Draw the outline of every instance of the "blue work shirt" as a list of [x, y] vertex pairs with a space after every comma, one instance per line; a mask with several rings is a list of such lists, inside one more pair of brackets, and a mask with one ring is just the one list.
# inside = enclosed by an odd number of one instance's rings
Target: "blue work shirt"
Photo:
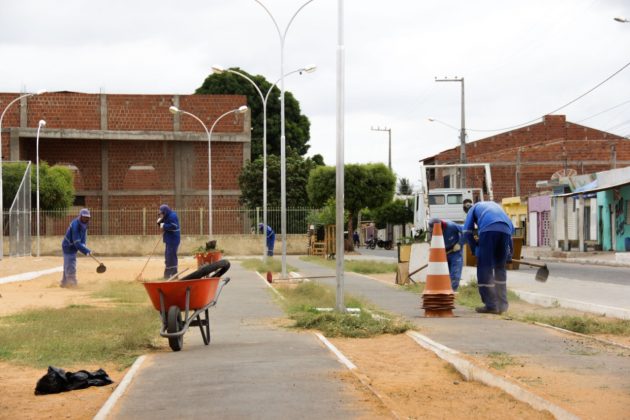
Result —
[[477, 244], [472, 233], [476, 224], [479, 234], [492, 231], [504, 233], [511, 236], [514, 232], [514, 227], [510, 219], [502, 208], [497, 203], [490, 201], [483, 201], [473, 205], [468, 212], [463, 228], [464, 236], [474, 254]]
[[75, 254], [79, 251], [86, 255], [92, 252], [85, 246], [87, 238], [87, 224], [82, 223], [78, 217], [72, 220], [62, 241], [62, 249], [64, 254]]
[[163, 242], [170, 245], [179, 245], [180, 241], [180, 227], [178, 217], [175, 211], [171, 210], [168, 206], [164, 205], [160, 209], [163, 214], [161, 221], [163, 224]]
[[446, 251], [449, 251], [457, 244], [463, 245], [464, 238], [463, 237], [463, 230], [462, 226], [450, 220], [446, 219], [440, 219], [434, 218], [429, 221], [429, 227], [432, 232], [433, 228], [433, 224], [439, 222], [443, 222], [443, 235], [445, 246]]

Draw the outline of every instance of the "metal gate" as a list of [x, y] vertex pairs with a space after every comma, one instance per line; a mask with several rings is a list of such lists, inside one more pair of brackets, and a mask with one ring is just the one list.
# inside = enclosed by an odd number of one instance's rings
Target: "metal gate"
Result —
[[10, 249], [10, 256], [31, 256], [31, 163], [28, 162], [18, 190], [9, 211]]

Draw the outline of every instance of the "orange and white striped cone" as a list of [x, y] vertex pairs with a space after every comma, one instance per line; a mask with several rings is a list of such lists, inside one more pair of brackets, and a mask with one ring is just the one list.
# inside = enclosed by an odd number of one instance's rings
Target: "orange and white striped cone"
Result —
[[451, 286], [447, 258], [443, 236], [441, 223], [434, 223], [432, 237], [429, 254], [428, 268], [425, 287], [422, 297], [423, 301], [422, 307], [425, 311], [425, 317], [453, 317], [454, 301], [455, 296]]

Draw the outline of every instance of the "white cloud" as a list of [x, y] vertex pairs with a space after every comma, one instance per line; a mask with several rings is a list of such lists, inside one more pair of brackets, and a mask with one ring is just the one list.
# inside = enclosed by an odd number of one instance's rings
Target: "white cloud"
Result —
[[[587, 91], [629, 61], [630, 25], [613, 22], [613, 16], [630, 15], [630, 6], [624, 0], [535, 0], [517, 3], [493, 0], [438, 2], [361, 0], [345, 2], [346, 106], [345, 156], [347, 162], [387, 162], [387, 133], [370, 132], [370, 126], [391, 126], [393, 170], [414, 182], [418, 176], [418, 160], [457, 145], [460, 116], [460, 84], [435, 82], [433, 77], [464, 76], [466, 85], [466, 126], [471, 129], [493, 129], [515, 125], [539, 117]], [[254, 0], [192, 0], [184, 2], [110, 0], [106, 2], [23, 0], [0, 0], [2, 11], [0, 18], [0, 91], [35, 90], [39, 89], [118, 93], [191, 93], [203, 82], [213, 64], [235, 66], [275, 81], [280, 73], [279, 37], [270, 17]], [[328, 164], [335, 164], [337, 8], [336, 1], [314, 0], [297, 15], [285, 39], [285, 72], [313, 63], [318, 65], [317, 73], [287, 78], [285, 87], [293, 92], [311, 122], [311, 154], [321, 153]], [[562, 112], [574, 123], [630, 99], [630, 68]], [[588, 120], [584, 124], [623, 135], [630, 134], [629, 104]], [[283, 30], [302, 1], [263, 0]], [[491, 134], [469, 131], [469, 141]], [[432, 116], [457, 128], [426, 121]]]

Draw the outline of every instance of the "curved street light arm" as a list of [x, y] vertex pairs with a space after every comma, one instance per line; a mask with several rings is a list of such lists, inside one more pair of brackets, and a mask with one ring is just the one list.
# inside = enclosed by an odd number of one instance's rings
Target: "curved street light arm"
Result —
[[[0, 115], [0, 221], [2, 221], [4, 216], [3, 213], [3, 194], [2, 171], [2, 121], [7, 110], [15, 103], [20, 100], [31, 96], [43, 94], [47, 91], [41, 90], [34, 93], [29, 93], [19, 96], [10, 102], [8, 104]], [[3, 229], [0, 229], [0, 261], [3, 257], [3, 250], [1, 245], [3, 242]]]
[[[296, 17], [299, 12], [314, 0], [309, 0], [306, 2], [301, 6], [298, 9], [293, 15], [289, 21], [285, 29], [283, 36], [284, 39], [293, 21]], [[257, 1], [259, 0], [255, 0]]]

